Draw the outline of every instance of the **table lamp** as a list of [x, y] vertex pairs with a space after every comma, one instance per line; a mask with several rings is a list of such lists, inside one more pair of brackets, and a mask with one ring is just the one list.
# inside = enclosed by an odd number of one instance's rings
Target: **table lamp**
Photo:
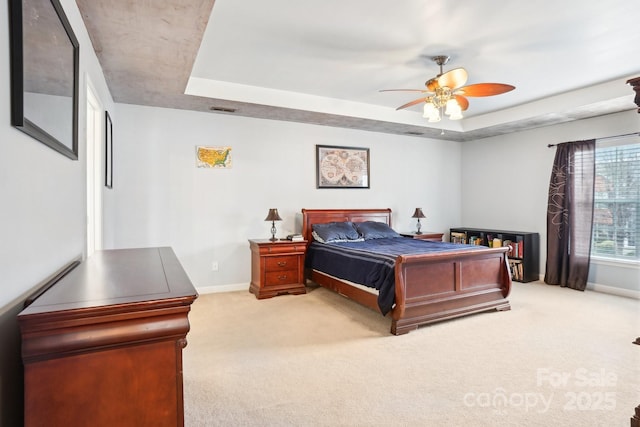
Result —
[[283, 219], [279, 216], [277, 208], [270, 208], [267, 217], [266, 216], [265, 221], [272, 221], [271, 231], [272, 237], [268, 240], [272, 241], [276, 241], [278, 240], [275, 236], [276, 232], [275, 221], [280, 221]]
[[414, 214], [413, 212], [412, 218], [417, 218], [417, 229], [416, 234], [421, 234], [421, 226], [420, 219], [422, 218], [426, 218], [421, 208], [416, 208]]

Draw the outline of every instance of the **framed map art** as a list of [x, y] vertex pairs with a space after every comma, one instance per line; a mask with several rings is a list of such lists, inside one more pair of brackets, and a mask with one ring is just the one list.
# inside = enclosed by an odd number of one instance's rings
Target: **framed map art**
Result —
[[369, 148], [316, 145], [316, 166], [317, 188], [370, 188], [369, 169]]
[[228, 146], [218, 147], [196, 146], [196, 163], [198, 168], [206, 168], [229, 169], [232, 167], [232, 147]]

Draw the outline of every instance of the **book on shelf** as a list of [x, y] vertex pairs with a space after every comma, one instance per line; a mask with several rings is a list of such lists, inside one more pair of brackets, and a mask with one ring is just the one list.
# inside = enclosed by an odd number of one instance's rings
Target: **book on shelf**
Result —
[[300, 234], [290, 234], [286, 236], [286, 239], [292, 241], [303, 241], [304, 239], [302, 235]]
[[469, 244], [476, 245], [482, 245], [482, 238], [477, 236], [471, 236], [469, 239]]
[[509, 265], [511, 272], [512, 280], [523, 280], [523, 265], [521, 260], [516, 260], [510, 259], [509, 261]]
[[517, 242], [515, 242], [511, 240], [505, 240], [504, 239], [503, 246], [507, 246], [511, 248], [511, 252], [507, 255], [511, 258], [521, 258], [520, 251]]
[[[515, 241], [506, 239], [502, 242], [502, 246], [510, 246], [511, 250], [508, 256], [511, 258], [524, 258], [523, 253], [523, 248], [524, 242], [520, 237], [519, 240]], [[495, 242], [494, 245], [495, 247]]]
[[450, 239], [451, 243], [466, 243], [466, 234], [462, 232], [451, 232], [450, 235]]

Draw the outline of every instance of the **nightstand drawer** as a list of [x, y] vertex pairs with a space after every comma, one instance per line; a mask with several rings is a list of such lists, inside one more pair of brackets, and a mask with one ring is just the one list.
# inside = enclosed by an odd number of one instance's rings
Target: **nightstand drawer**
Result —
[[267, 272], [265, 275], [265, 286], [275, 286], [280, 285], [293, 284], [298, 283], [298, 272], [296, 268], [292, 270], [286, 270], [274, 272]]
[[298, 262], [299, 258], [297, 255], [291, 255], [288, 256], [265, 257], [265, 268], [267, 273], [285, 270], [297, 269]]

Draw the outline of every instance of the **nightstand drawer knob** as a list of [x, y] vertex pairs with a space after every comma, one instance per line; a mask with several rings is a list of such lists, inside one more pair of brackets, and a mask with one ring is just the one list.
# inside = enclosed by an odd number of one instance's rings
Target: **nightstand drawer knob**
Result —
[[277, 262], [277, 264], [278, 266], [283, 267], [287, 265], [287, 262], [285, 261], [281, 261]]
[[279, 278], [278, 279], [282, 281], [285, 281], [287, 279], [287, 275], [281, 275], [277, 277]]

